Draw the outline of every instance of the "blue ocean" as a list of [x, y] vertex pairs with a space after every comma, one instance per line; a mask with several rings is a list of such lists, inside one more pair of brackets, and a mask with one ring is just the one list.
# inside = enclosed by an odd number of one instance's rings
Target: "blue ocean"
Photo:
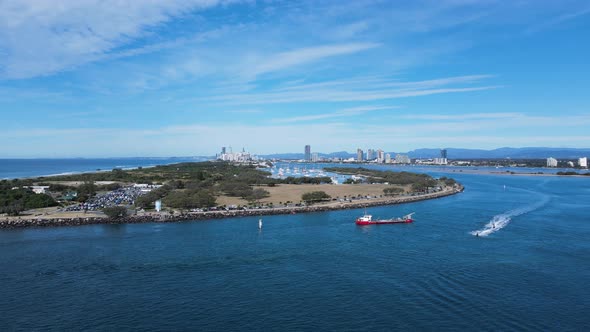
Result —
[[92, 159], [88, 158], [54, 159], [0, 159], [0, 179], [28, 178], [33, 177], [87, 172], [104, 171], [108, 171], [115, 168], [126, 169], [141, 167], [147, 167], [190, 161], [200, 161], [204, 158], [194, 157], [178, 157], [174, 158], [106, 158]]
[[[264, 228], [258, 231], [258, 218], [233, 218], [224, 220], [162, 224], [108, 225], [0, 231], [0, 327], [4, 330], [47, 330], [248, 331], [324, 331], [343, 330], [376, 331], [404, 330], [413, 331], [484, 330], [491, 331], [584, 331], [590, 326], [590, 215], [590, 178], [493, 175], [452, 173], [453, 177], [465, 185], [465, 192], [454, 196], [404, 205], [370, 208], [367, 212], [379, 217], [393, 217], [415, 212], [414, 224], [355, 226], [354, 219], [365, 211], [356, 210], [264, 217]], [[435, 176], [450, 175], [448, 170], [426, 169]]]

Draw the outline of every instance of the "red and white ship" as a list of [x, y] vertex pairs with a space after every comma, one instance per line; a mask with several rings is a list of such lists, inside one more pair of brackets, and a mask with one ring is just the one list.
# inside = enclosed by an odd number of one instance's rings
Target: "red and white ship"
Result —
[[411, 213], [402, 217], [395, 218], [391, 219], [383, 219], [373, 220], [371, 215], [364, 213], [366, 214], [362, 216], [357, 219], [356, 222], [357, 225], [361, 225], [384, 224], [394, 224], [407, 223], [411, 223], [414, 221], [412, 218], [413, 213]]

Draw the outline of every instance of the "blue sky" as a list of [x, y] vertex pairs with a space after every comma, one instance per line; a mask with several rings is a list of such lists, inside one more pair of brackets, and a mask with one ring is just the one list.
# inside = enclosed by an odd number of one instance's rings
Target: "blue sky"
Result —
[[590, 147], [590, 3], [586, 1], [492, 1], [449, 0], [423, 1], [232, 1], [198, 0], [190, 1], [6, 0], [0, 2], [0, 111], [2, 118], [0, 157], [85, 157], [210, 155], [219, 151], [221, 146], [244, 147], [253, 153], [302, 152], [305, 144], [320, 152], [374, 148], [402, 152], [423, 147], [494, 148], [508, 146]]

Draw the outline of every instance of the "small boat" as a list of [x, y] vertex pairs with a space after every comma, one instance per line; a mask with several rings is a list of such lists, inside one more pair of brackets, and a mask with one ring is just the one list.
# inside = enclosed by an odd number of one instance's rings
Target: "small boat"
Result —
[[366, 225], [379, 224], [394, 224], [407, 223], [411, 223], [414, 221], [412, 218], [413, 213], [411, 213], [402, 217], [395, 218], [389, 219], [382, 219], [374, 220], [372, 219], [372, 215], [369, 215], [365, 213], [366, 214], [358, 218], [357, 219], [355, 223], [362, 226]]

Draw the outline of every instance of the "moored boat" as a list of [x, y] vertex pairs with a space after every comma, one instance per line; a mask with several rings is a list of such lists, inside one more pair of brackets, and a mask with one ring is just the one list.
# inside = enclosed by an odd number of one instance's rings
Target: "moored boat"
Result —
[[407, 223], [411, 223], [414, 221], [412, 217], [412, 215], [415, 213], [411, 213], [402, 217], [395, 218], [389, 219], [379, 219], [373, 220], [371, 215], [364, 213], [366, 214], [358, 218], [357, 219], [355, 223], [358, 225], [362, 225], [383, 224], [394, 224]]

